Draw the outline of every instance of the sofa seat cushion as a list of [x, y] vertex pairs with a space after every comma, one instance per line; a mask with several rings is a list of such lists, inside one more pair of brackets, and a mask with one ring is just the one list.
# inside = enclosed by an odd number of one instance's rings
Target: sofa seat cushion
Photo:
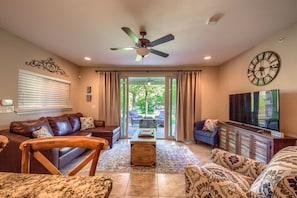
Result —
[[208, 137], [212, 136], [212, 132], [210, 131], [199, 130], [195, 130], [194, 132], [196, 135]]
[[[291, 146], [284, 148], [275, 154], [269, 163], [266, 167], [266, 168], [259, 176], [252, 185], [250, 190], [262, 196], [269, 197], [274, 194], [274, 189], [276, 188], [280, 181], [292, 175], [297, 175], [297, 146]], [[292, 185], [296, 187], [296, 182], [297, 178], [295, 178], [295, 179], [292, 183]]]
[[32, 132], [37, 130], [41, 128], [42, 127], [46, 128], [52, 135], [54, 135], [52, 130], [47, 119], [45, 117], [41, 117], [41, 118], [37, 120], [23, 121], [15, 121], [11, 122], [10, 127], [10, 132], [12, 132], [21, 135], [31, 138], [33, 138]]
[[[88, 137], [92, 136], [92, 133], [85, 131], [78, 131], [74, 132], [70, 134], [67, 135], [69, 136], [90, 136]], [[60, 148], [59, 151], [59, 156], [62, 156], [69, 152], [73, 151], [75, 148], [69, 147], [63, 147], [65, 148]]]
[[62, 147], [64, 148], [60, 148], [59, 151], [59, 156], [62, 156], [69, 152], [73, 149], [75, 148], [69, 147]]
[[89, 131], [78, 131], [74, 132], [70, 134], [67, 135], [69, 136], [92, 136], [92, 133]]
[[61, 116], [53, 117], [47, 117], [48, 120], [53, 132], [55, 136], [61, 136], [70, 134], [74, 131], [72, 131], [72, 127], [67, 116], [65, 115]]
[[244, 189], [247, 191], [249, 190], [251, 185], [254, 181], [255, 180], [251, 177], [246, 176], [236, 172], [232, 171], [231, 170], [214, 163], [207, 163], [201, 167], [205, 168], [213, 174], [215, 174], [219, 176], [240, 186], [240, 188]]

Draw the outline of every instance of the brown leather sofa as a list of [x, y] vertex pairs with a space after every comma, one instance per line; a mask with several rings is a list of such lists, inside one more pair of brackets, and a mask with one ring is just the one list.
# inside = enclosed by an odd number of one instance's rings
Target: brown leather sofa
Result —
[[[61, 116], [51, 117], [42, 117], [38, 120], [24, 121], [13, 121], [10, 125], [10, 129], [0, 131], [0, 135], [6, 136], [9, 140], [9, 142], [6, 147], [0, 154], [0, 172], [21, 172], [21, 152], [19, 148], [20, 143], [32, 137], [33, 139], [32, 132], [41, 128], [41, 127], [45, 127], [52, 135], [57, 136], [91, 136], [92, 132], [88, 130], [80, 130], [80, 117], [84, 116], [80, 112], [75, 114], [66, 114]], [[47, 150], [43, 152], [49, 159], [58, 169], [62, 169], [65, 165], [83, 153], [86, 149], [76, 148], [62, 148], [60, 149], [55, 149]], [[32, 159], [31, 168], [31, 173], [48, 173], [48, 171], [34, 159]], [[105, 122], [96, 120], [94, 123], [95, 127], [91, 131], [99, 132], [105, 129]], [[116, 141], [119, 137], [120, 131], [118, 129], [117, 134], [113, 134], [118, 138], [114, 140]], [[100, 133], [96, 134], [97, 138], [98, 137]]]

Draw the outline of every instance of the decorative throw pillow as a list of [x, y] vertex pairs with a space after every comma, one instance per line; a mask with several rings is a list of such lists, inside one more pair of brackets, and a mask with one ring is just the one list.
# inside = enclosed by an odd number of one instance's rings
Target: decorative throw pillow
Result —
[[286, 177], [292, 175], [296, 175], [297, 173], [297, 146], [289, 146], [281, 150], [276, 154], [273, 157], [269, 163], [266, 167], [266, 168], [257, 178], [251, 186], [250, 190], [260, 195], [261, 196], [268, 197], [272, 197], [273, 194], [276, 187], [281, 180]]
[[54, 136], [44, 127], [41, 127], [41, 128], [32, 132], [32, 136], [35, 138], [41, 138], [50, 137]]
[[81, 126], [81, 130], [89, 129], [91, 128], [95, 128], [94, 121], [93, 117], [80, 117]]
[[217, 127], [217, 120], [209, 119], [208, 118], [205, 122], [202, 130], [210, 131], [213, 132], [215, 127]]

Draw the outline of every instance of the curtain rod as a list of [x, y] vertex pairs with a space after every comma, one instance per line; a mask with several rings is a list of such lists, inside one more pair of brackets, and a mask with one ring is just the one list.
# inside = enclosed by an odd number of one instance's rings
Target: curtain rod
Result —
[[125, 70], [108, 70], [104, 69], [102, 70], [95, 70], [95, 72], [104, 72], [108, 71], [113, 72], [148, 72], [146, 73], [153, 72], [188, 72], [197, 71], [201, 72], [203, 70], [199, 69], [195, 70], [194, 69], [190, 70], [135, 70], [131, 69]]

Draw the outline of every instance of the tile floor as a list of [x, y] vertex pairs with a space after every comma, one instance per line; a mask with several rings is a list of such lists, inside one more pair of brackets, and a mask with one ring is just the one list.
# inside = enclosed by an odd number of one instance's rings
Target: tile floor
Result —
[[[184, 174], [166, 174], [144, 173], [119, 173], [101, 172], [95, 174], [99, 176], [102, 175], [110, 176], [113, 180], [113, 187], [109, 198], [157, 198], [155, 197], [164, 198], [180, 198], [185, 197], [185, 181]], [[190, 142], [186, 143], [182, 143], [173, 141], [163, 140], [157, 140], [157, 144], [183, 144], [187, 145], [200, 161], [203, 164], [209, 161], [211, 148], [210, 146], [202, 143], [194, 144]], [[116, 143], [123, 144], [129, 144], [129, 140], [121, 139]]]

